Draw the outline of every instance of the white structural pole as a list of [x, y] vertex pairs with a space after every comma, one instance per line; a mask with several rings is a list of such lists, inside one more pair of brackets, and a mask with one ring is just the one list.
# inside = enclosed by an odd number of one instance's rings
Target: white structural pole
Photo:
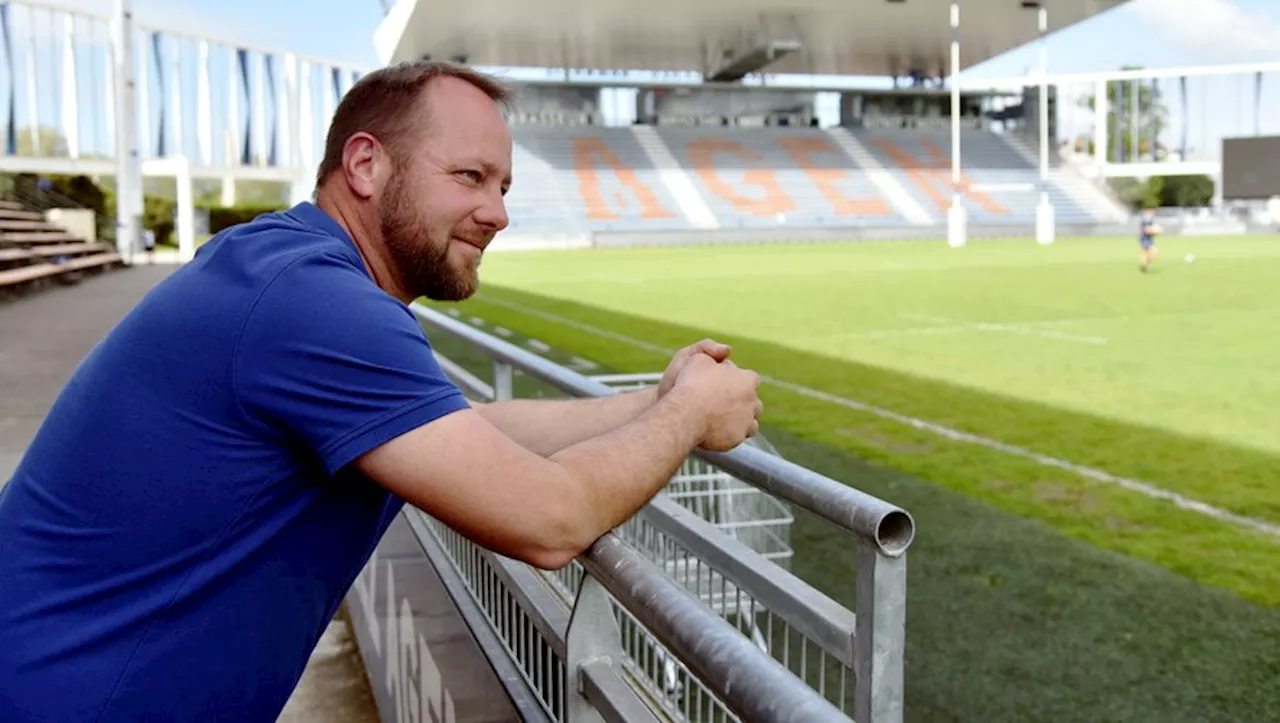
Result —
[[61, 81], [62, 99], [62, 124], [70, 158], [80, 158], [80, 130], [78, 101], [79, 97], [79, 88], [75, 47], [76, 38], [75, 16], [65, 12], [63, 20], [63, 76]]
[[[260, 53], [256, 55], [257, 62], [253, 63], [255, 89], [251, 106], [252, 127], [250, 133], [252, 154], [249, 165], [258, 166], [263, 166], [267, 165], [268, 142], [266, 130], [265, 110], [266, 102], [266, 85], [265, 76], [268, 59], [268, 53]], [[255, 56], [249, 56], [251, 60]]]
[[[171, 129], [172, 156], [187, 156], [184, 134], [182, 92], [182, 63], [181, 59], [184, 40], [181, 36], [175, 36], [170, 37], [169, 46], [172, 53], [171, 63], [171, 87], [170, 106], [172, 117]], [[161, 98], [165, 96], [165, 91], [161, 89]]]
[[177, 200], [175, 211], [176, 230], [179, 244], [179, 260], [183, 263], [191, 261], [195, 253], [195, 225], [193, 180], [190, 160], [186, 154], [180, 153], [173, 157]]
[[953, 0], [951, 7], [951, 82], [952, 170], [952, 205], [948, 214], [948, 244], [952, 247], [961, 247], [967, 243], [967, 227], [966, 214], [961, 197], [961, 167], [960, 122], [961, 106], [959, 74], [960, 70], [960, 6], [958, 0]]
[[198, 44], [197, 77], [197, 102], [196, 125], [198, 160], [200, 165], [211, 165], [213, 161], [211, 72], [209, 43], [201, 39]]
[[1055, 211], [1049, 196], [1049, 154], [1050, 150], [1048, 86], [1048, 48], [1046, 35], [1048, 27], [1047, 9], [1044, 0], [1041, 0], [1038, 15], [1038, 22], [1040, 46], [1039, 133], [1040, 157], [1040, 197], [1036, 215], [1036, 242], [1045, 245], [1053, 243], [1055, 239]]
[[1095, 101], [1095, 116], [1094, 120], [1095, 130], [1095, 163], [1097, 167], [1097, 178], [1105, 178], [1106, 167], [1109, 162], [1109, 148], [1110, 144], [1109, 123], [1109, 107], [1108, 84], [1106, 80], [1097, 80], [1094, 97]]
[[[239, 101], [241, 90], [239, 55], [237, 47], [229, 47], [228, 68], [229, 92], [227, 96], [227, 118], [224, 166], [229, 168], [241, 166], [241, 143], [240, 130], [242, 121], [239, 109]], [[222, 180], [221, 202], [223, 206], [232, 206], [236, 204], [236, 185], [234, 176], [225, 175]]]
[[116, 241], [118, 252], [126, 264], [131, 264], [136, 249], [140, 248], [143, 206], [140, 159], [137, 138], [135, 93], [136, 89], [133, 47], [133, 27], [132, 0], [115, 0], [114, 7], [113, 59], [116, 101], [114, 105], [116, 113], [117, 206]]
[[37, 15], [36, 8], [28, 6], [28, 27], [29, 33], [26, 54], [27, 61], [26, 76], [29, 127], [28, 131], [31, 142], [31, 155], [39, 158], [42, 154], [39, 132], [40, 121], [38, 99], [37, 50], [36, 52], [38, 30], [36, 21]]

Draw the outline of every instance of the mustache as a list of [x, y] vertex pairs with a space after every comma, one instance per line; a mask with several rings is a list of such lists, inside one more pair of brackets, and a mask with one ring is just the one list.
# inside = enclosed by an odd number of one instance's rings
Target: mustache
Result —
[[488, 246], [492, 241], [496, 234], [493, 232], [467, 231], [468, 232], [458, 232], [453, 234], [454, 238], [461, 240], [470, 244], [484, 248]]

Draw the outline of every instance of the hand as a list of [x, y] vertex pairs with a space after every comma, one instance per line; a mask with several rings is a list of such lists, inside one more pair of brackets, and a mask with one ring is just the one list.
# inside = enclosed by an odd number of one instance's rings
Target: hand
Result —
[[672, 394], [679, 394], [688, 399], [695, 412], [703, 417], [703, 431], [700, 437], [700, 446], [713, 451], [728, 451], [759, 433], [759, 420], [765, 406], [758, 396], [760, 377], [756, 372], [739, 368], [731, 361], [717, 362], [708, 354], [693, 354], [687, 360], [672, 389]]
[[704, 354], [709, 356], [717, 362], [722, 362], [729, 358], [731, 347], [714, 341], [710, 339], [704, 339], [694, 344], [687, 346], [676, 353], [667, 368], [657, 390], [657, 398], [661, 400], [673, 387], [677, 378], [691, 357], [697, 354]]

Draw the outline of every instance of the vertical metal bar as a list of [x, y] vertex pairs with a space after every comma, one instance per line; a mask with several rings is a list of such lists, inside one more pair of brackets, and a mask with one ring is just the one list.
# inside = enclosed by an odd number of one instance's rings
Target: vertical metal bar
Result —
[[113, 21], [114, 25], [112, 62], [114, 66], [115, 126], [116, 133], [115, 154], [117, 162], [117, 251], [126, 264], [130, 264], [141, 234], [142, 206], [141, 173], [137, 137], [136, 119], [134, 42], [132, 0], [116, 0]]
[[568, 708], [565, 712], [567, 723], [603, 723], [603, 718], [582, 693], [581, 675], [584, 664], [601, 659], [608, 664], [613, 660], [621, 660], [620, 635], [608, 592], [593, 576], [585, 575], [575, 601], [566, 635], [566, 682], [570, 688], [567, 694]]
[[509, 400], [513, 398], [513, 367], [507, 363], [494, 360], [494, 382], [495, 400], [500, 401], [505, 400]]
[[1099, 80], [1096, 84], [1094, 95], [1094, 145], [1095, 161], [1099, 178], [1103, 178], [1102, 174], [1110, 158], [1109, 119], [1108, 108], [1110, 99], [1108, 94], [1107, 81]]
[[80, 85], [78, 75], [76, 44], [76, 19], [72, 14], [66, 13], [63, 19], [63, 39], [62, 120], [63, 128], [66, 139], [69, 157], [74, 158], [80, 157], [80, 139], [79, 102]]
[[38, 89], [37, 22], [37, 9], [28, 5], [28, 32], [26, 56], [26, 83], [30, 140], [31, 140], [31, 155], [37, 157], [41, 155], [39, 132], [40, 119], [38, 99]]
[[951, 74], [951, 105], [952, 119], [951, 128], [952, 150], [952, 175], [953, 191], [958, 197], [961, 175], [961, 136], [960, 132], [961, 102], [960, 84], [958, 76], [960, 72], [960, 6], [958, 1], [951, 4], [951, 43], [950, 48], [951, 56], [950, 60]]
[[184, 133], [183, 110], [183, 84], [182, 80], [183, 70], [182, 56], [185, 43], [183, 37], [175, 35], [168, 38], [172, 54], [170, 62], [172, 75], [172, 94], [170, 98], [171, 113], [173, 117], [172, 126], [173, 130], [172, 155], [181, 157], [187, 155]]
[[1130, 136], [1129, 161], [1135, 163], [1139, 161], [1141, 149], [1140, 142], [1140, 124], [1142, 112], [1140, 101], [1141, 80], [1133, 79], [1128, 81], [1130, 94]]
[[256, 61], [253, 65], [254, 77], [253, 98], [251, 115], [252, 123], [250, 135], [252, 143], [253, 155], [250, 161], [252, 165], [261, 167], [267, 165], [268, 143], [266, 128], [266, 79], [268, 56], [266, 51], [259, 51], [254, 54]]
[[948, 214], [948, 246], [953, 247], [961, 247], [967, 245], [967, 212], [962, 201], [961, 184], [961, 99], [959, 74], [961, 61], [960, 50], [960, 5], [958, 0], [953, 0], [951, 7], [951, 51], [950, 55], [951, 113], [952, 197], [952, 202]]
[[1048, 96], [1048, 72], [1049, 54], [1046, 36], [1048, 26], [1047, 9], [1042, 1], [1038, 16], [1038, 25], [1040, 41], [1039, 45], [1040, 83], [1039, 91], [1040, 105], [1039, 113], [1040, 127], [1039, 131], [1041, 180], [1042, 192], [1047, 193], [1049, 177], [1049, 147], [1050, 141], [1049, 126], [1050, 120]]
[[[241, 156], [239, 151], [241, 142], [239, 135], [241, 122], [239, 104], [241, 94], [239, 64], [240, 55], [235, 47], [229, 47], [227, 55], [228, 64], [227, 81], [229, 85], [226, 106], [226, 126], [224, 132], [226, 140], [222, 164], [229, 167], [239, 165]], [[232, 206], [235, 202], [234, 191], [234, 181], [229, 184], [224, 178], [224, 190], [221, 203]], [[229, 194], [226, 185], [230, 185]]]
[[197, 57], [197, 105], [196, 126], [199, 164], [204, 165], [211, 165], [213, 161], [213, 147], [210, 49], [208, 41], [201, 39], [198, 44]]
[[906, 556], [887, 557], [866, 543], [859, 542], [858, 547], [856, 595], [855, 702], [854, 718], [861, 723], [899, 723], [903, 717], [903, 672], [905, 644], [906, 586]]

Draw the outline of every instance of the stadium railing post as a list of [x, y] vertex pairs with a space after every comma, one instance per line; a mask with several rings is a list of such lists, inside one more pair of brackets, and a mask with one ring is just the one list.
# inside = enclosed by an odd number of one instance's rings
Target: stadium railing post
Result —
[[509, 400], [513, 398], [513, 368], [510, 364], [496, 360], [494, 362], [494, 393], [495, 401]]
[[901, 722], [903, 717], [906, 604], [907, 580], [905, 554], [889, 555], [866, 541], [859, 541], [858, 550], [855, 612], [856, 620], [854, 720], [881, 723]]
[[588, 696], [586, 688], [588, 673], [592, 665], [610, 668], [624, 657], [620, 639], [620, 632], [608, 593], [600, 583], [589, 575], [584, 575], [573, 606], [566, 636], [566, 659], [565, 663], [566, 687], [566, 723], [604, 723], [604, 718]]

